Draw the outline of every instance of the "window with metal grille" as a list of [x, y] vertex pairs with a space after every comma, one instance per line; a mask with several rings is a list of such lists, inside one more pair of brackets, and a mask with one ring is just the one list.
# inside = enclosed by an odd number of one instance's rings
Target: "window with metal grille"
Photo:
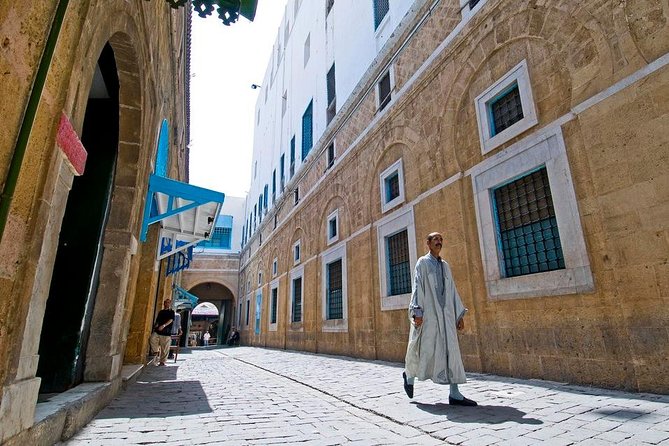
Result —
[[278, 271], [278, 259], [275, 258], [273, 261], [272, 272], [273, 276], [276, 276]]
[[289, 175], [289, 179], [293, 177], [295, 172], [295, 136], [293, 136], [290, 142], [290, 158]]
[[330, 12], [334, 4], [334, 1], [336, 0], [326, 0], [326, 17]]
[[336, 217], [329, 220], [329, 223], [328, 238], [331, 239], [337, 236], [337, 219]]
[[389, 0], [374, 0], [374, 29], [376, 30], [379, 26], [387, 14], [389, 10]]
[[506, 89], [489, 103], [489, 107], [491, 118], [491, 135], [494, 136], [524, 118], [522, 107], [520, 94], [518, 85], [515, 81], [511, 86]]
[[391, 87], [390, 72], [386, 72], [386, 73], [381, 79], [378, 84], [379, 106], [379, 110], [383, 110], [388, 103], [390, 102], [391, 98]]
[[278, 291], [278, 290], [279, 289], [275, 288], [271, 290], [270, 312], [270, 323], [274, 325], [277, 321]]
[[245, 325], [249, 326], [250, 314], [250, 300], [247, 300], [246, 303], [246, 312]]
[[335, 64], [333, 63], [327, 74], [326, 78], [327, 88], [327, 120], [328, 125], [334, 117], [336, 113], [336, 97]]
[[202, 241], [198, 245], [202, 247], [208, 248], [229, 249], [231, 248], [231, 240], [232, 228], [216, 227], [213, 232], [211, 239]]
[[240, 302], [239, 307], [239, 311], [237, 319], [237, 323], [238, 327], [241, 327], [242, 323], [242, 313], [243, 303]]
[[399, 187], [399, 173], [395, 171], [395, 173], [386, 178], [384, 182], [385, 184], [385, 202], [388, 203], [399, 196], [400, 192]]
[[327, 152], [327, 169], [331, 168], [333, 166], [335, 158], [335, 149], [334, 142], [333, 142], [328, 145]]
[[512, 182], [497, 188], [493, 191], [498, 229], [498, 242], [501, 248], [501, 268], [503, 277], [511, 277], [561, 269], [565, 268], [564, 260], [546, 167], [542, 168]]
[[327, 294], [327, 320], [338, 319], [343, 319], [342, 281], [342, 260], [339, 259], [327, 265], [327, 279], [328, 283]]
[[408, 238], [408, 232], [406, 229], [386, 238], [388, 259], [388, 273], [389, 291], [388, 296], [411, 293], [411, 277]]
[[302, 302], [301, 298], [302, 288], [302, 277], [297, 278], [293, 279], [293, 293], [292, 300], [293, 298], [292, 307], [292, 322], [301, 322], [302, 318]]
[[279, 165], [280, 173], [280, 191], [283, 192], [285, 185], [285, 166], [284, 168], [285, 160], [285, 156], [283, 153], [280, 158], [280, 167]]
[[302, 148], [301, 159], [304, 160], [307, 156], [312, 147], [313, 143], [312, 139], [313, 135], [313, 101], [310, 102], [303, 115], [302, 120]]
[[294, 263], [296, 263], [300, 262], [301, 258], [300, 245], [301, 245], [299, 240], [294, 246], [293, 248], [294, 258]]

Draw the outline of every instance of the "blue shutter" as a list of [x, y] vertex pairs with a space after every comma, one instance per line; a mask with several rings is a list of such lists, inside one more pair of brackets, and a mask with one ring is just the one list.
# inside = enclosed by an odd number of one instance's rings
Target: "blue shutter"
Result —
[[313, 145], [313, 101], [310, 102], [302, 117], [302, 161], [306, 158]]

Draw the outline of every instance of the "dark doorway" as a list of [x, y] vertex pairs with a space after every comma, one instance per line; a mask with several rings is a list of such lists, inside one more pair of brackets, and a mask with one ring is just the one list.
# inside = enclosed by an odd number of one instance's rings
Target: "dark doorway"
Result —
[[98, 286], [103, 248], [102, 242], [110, 208], [112, 190], [118, 150], [119, 120], [119, 83], [114, 55], [111, 47], [108, 43], [101, 52], [89, 94], [81, 140], [88, 153], [84, 175], [74, 178], [63, 219], [52, 279], [44, 318], [39, 350], [40, 359], [37, 374], [41, 379], [40, 393], [61, 392], [82, 382], [86, 348], [91, 329], [90, 325]]

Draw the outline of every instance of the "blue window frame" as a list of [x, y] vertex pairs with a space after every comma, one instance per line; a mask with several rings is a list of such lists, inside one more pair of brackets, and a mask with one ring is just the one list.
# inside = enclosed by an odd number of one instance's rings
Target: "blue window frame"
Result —
[[337, 259], [336, 261], [332, 262], [327, 265], [327, 317], [328, 320], [339, 319], [343, 319], [343, 301], [342, 270], [342, 259]]
[[274, 287], [271, 291], [270, 314], [270, 324], [274, 324], [277, 322], [277, 318], [278, 296], [278, 289]]
[[405, 229], [396, 234], [386, 237], [386, 248], [388, 263], [388, 282], [389, 296], [405, 294], [411, 292], [411, 274], [408, 239], [408, 231]]
[[313, 99], [307, 107], [302, 117], [302, 148], [301, 159], [304, 160], [307, 156], [313, 145]]
[[544, 166], [523, 176], [492, 190], [494, 214], [496, 219], [498, 248], [500, 254], [500, 267], [503, 277], [512, 277], [562, 269], [566, 268], [548, 179], [547, 168]]
[[373, 4], [374, 8], [374, 29], [376, 30], [379, 26], [387, 14], [389, 10], [389, 0], [374, 0]]
[[289, 174], [289, 178], [293, 178], [295, 171], [295, 145], [296, 147], [295, 140], [295, 136], [293, 136], [290, 142], [290, 161]]
[[302, 322], [302, 301], [301, 297], [302, 289], [302, 276], [297, 278], [293, 279], [292, 314], [292, 322]]
[[399, 172], [395, 172], [384, 180], [385, 188], [385, 202], [389, 203], [400, 195], [399, 184]]
[[490, 126], [490, 132], [491, 136], [495, 136], [524, 118], [519, 88], [516, 81], [500, 93], [488, 103], [488, 111]]
[[276, 169], [274, 169], [272, 175], [272, 204], [274, 204], [276, 200]]
[[266, 211], [268, 207], [268, 184], [265, 184], [263, 191], [263, 207], [265, 210]]

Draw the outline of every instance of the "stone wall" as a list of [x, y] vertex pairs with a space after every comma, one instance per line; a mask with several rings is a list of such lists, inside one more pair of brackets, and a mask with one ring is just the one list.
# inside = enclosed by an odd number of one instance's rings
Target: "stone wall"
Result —
[[[243, 250], [240, 283], [242, 303], [250, 302], [249, 325], [241, 324], [244, 343], [398, 361], [403, 360], [408, 330], [406, 309], [382, 309], [377, 234], [391, 215], [411, 211], [415, 228], [412, 234], [419, 256], [425, 252], [424, 235], [437, 229], [446, 235], [442, 254], [451, 265], [460, 294], [470, 311], [460, 340], [467, 370], [665, 393], [669, 391], [667, 360], [669, 356], [667, 262], [669, 250], [668, 156], [669, 152], [669, 12], [666, 2], [649, 0], [620, 3], [606, 0], [584, 3], [571, 0], [509, 2], [489, 0], [468, 20], [461, 21], [457, 2], [443, 0], [394, 62], [396, 84], [390, 106], [377, 113], [372, 82], [379, 72], [368, 73], [357, 88], [360, 105], [343, 109], [311, 152], [308, 163], [287, 188]], [[548, 135], [554, 135], [564, 148], [576, 201], [570, 214], [581, 228], [586, 252], [583, 259], [595, 285], [564, 293], [550, 289], [542, 295], [498, 299], [491, 295], [482, 257], [481, 232], [472, 180], [476, 174]], [[488, 152], [482, 153], [475, 103], [479, 94], [524, 60], [527, 64], [538, 123]], [[340, 210], [340, 242], [347, 244], [348, 314], [346, 331], [326, 331], [322, 315], [322, 256], [327, 253], [326, 218], [335, 208]], [[388, 214], [381, 211], [379, 175], [399, 158], [403, 159], [405, 202]], [[290, 273], [295, 271], [291, 248], [297, 240], [301, 241], [304, 288], [303, 323], [289, 323]], [[268, 318], [271, 283], [278, 279], [279, 313], [276, 329], [270, 329]], [[326, 171], [324, 142], [336, 127], [337, 163]], [[264, 294], [260, 335], [255, 335], [254, 300], [258, 289]], [[381, 67], [393, 48], [381, 53], [375, 67]], [[278, 277], [271, 277], [272, 259], [278, 258]], [[293, 205], [293, 188], [299, 187], [301, 200]], [[263, 272], [261, 285], [257, 283], [259, 270]]]
[[[186, 176], [185, 115], [185, 38], [187, 30], [183, 10], [173, 10], [163, 1], [140, 2], [90, 0], [70, 2], [66, 11], [28, 142], [10, 209], [8, 221], [0, 242], [0, 301], [5, 317], [0, 319], [0, 384], [2, 391], [0, 410], [0, 442], [33, 426], [40, 379], [36, 375], [40, 335], [62, 220], [74, 174], [55, 140], [58, 123], [62, 114], [68, 117], [77, 133], [81, 135], [89, 92], [99, 55], [107, 43], [113, 48], [119, 82], [119, 148], [109, 216], [104, 236], [97, 304], [93, 311], [84, 375], [86, 381], [119, 382], [130, 322], [134, 319], [129, 348], [137, 360], [151, 324], [135, 320], [149, 317], [153, 302], [142, 304], [135, 296], [155, 287], [163, 278], [156, 278], [155, 258], [156, 236], [147, 244], [139, 243], [139, 233], [147, 183], [156, 151], [155, 143], [161, 119], [168, 118], [171, 124], [170, 176], [178, 180]], [[0, 132], [0, 177], [4, 184], [19, 130], [58, 2], [54, 0], [40, 0], [26, 3], [4, 2], [0, 8], [0, 68], [3, 74], [0, 90], [3, 99], [0, 112], [7, 119]], [[78, 418], [91, 416], [105, 403], [101, 399], [95, 408]], [[38, 442], [40, 429], [34, 428], [34, 441]]]

